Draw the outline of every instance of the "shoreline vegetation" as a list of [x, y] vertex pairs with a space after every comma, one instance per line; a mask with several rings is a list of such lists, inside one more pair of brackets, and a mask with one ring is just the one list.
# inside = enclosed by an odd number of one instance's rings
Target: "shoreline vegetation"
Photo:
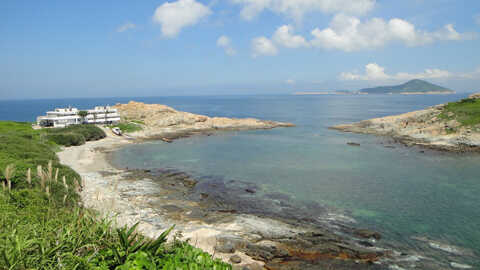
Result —
[[393, 138], [395, 141], [408, 146], [418, 146], [435, 150], [454, 152], [480, 152], [480, 92], [459, 101], [438, 105], [422, 110], [410, 112], [404, 114], [366, 120], [355, 123], [338, 125], [329, 128], [345, 132], [371, 134]]
[[177, 269], [186, 265], [191, 269], [231, 269], [230, 265], [214, 259], [206, 253], [176, 238], [167, 244], [167, 236], [172, 229], [167, 229], [154, 238], [148, 238], [138, 233], [135, 225], [128, 227], [115, 226], [113, 218], [100, 218], [93, 209], [84, 208], [79, 194], [86, 187], [79, 174], [67, 166], [61, 164], [56, 153], [62, 146], [81, 145], [88, 141], [96, 141], [107, 137], [103, 130], [95, 126], [74, 126], [62, 129], [33, 130], [30, 123], [21, 123], [0, 121], [0, 166], [2, 173], [0, 179], [3, 185], [0, 195], [0, 269], [99, 269]]
[[[0, 159], [2, 190], [0, 194], [1, 223], [0, 240], [0, 269], [23, 269], [33, 267], [55, 269], [232, 269], [231, 265], [218, 259], [189, 244], [187, 240], [180, 241], [177, 234], [169, 236], [173, 225], [146, 237], [138, 232], [138, 222], [121, 226], [113, 212], [98, 216], [98, 209], [83, 207], [89, 203], [81, 200], [81, 194], [88, 184], [82, 176], [68, 166], [60, 163], [57, 152], [84, 146], [91, 143], [103, 143], [107, 136], [104, 129], [91, 125], [72, 126], [65, 128], [33, 129], [30, 123], [0, 121]], [[252, 119], [241, 119], [211, 118], [176, 111], [160, 104], [162, 113], [174, 114], [183, 128], [181, 132], [158, 131], [158, 123], [146, 126], [143, 119], [130, 119], [117, 125], [124, 131], [136, 133], [138, 140], [148, 139], [155, 134], [168, 137], [177, 136], [181, 133], [181, 137], [192, 135], [196, 132], [237, 129], [273, 128], [279, 126], [293, 126], [288, 124]]]

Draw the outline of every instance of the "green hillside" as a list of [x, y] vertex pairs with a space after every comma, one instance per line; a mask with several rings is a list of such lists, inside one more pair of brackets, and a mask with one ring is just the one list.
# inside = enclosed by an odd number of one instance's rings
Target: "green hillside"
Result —
[[454, 91], [444, 87], [433, 84], [423, 80], [415, 79], [400, 85], [390, 86], [382, 86], [378, 87], [361, 89], [360, 92], [364, 93], [375, 94], [403, 93], [407, 92], [414, 93], [437, 92], [446, 93], [454, 93]]

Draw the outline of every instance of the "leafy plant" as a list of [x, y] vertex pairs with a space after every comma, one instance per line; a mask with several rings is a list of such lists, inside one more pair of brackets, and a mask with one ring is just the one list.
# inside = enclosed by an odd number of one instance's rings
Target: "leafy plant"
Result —
[[9, 269], [135, 269], [210, 269], [218, 270], [231, 269], [230, 265], [214, 259], [208, 254], [199, 249], [193, 247], [186, 242], [176, 241], [172, 244], [167, 243], [167, 237], [173, 227], [164, 232], [156, 239], [147, 238], [136, 231], [138, 224], [131, 227], [113, 228], [111, 220], [100, 219], [92, 211], [82, 208], [79, 202], [78, 188], [80, 176], [70, 168], [60, 164], [55, 152], [59, 146], [46, 135], [54, 135], [66, 132], [80, 133], [87, 138], [98, 138], [87, 134], [99, 134], [94, 127], [41, 130], [32, 130], [30, 123], [0, 122], [0, 166], [3, 170], [2, 184], [11, 180], [11, 191], [0, 191], [0, 270]]
[[82, 122], [84, 122], [86, 117], [88, 114], [88, 112], [83, 110], [79, 111], [77, 114], [82, 118]]

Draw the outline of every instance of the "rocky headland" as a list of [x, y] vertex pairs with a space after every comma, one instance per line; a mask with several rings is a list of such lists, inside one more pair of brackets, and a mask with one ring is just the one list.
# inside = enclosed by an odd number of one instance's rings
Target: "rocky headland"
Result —
[[480, 151], [480, 124], [478, 121], [480, 118], [480, 93], [472, 95], [468, 98], [461, 101], [438, 105], [422, 110], [391, 116], [366, 120], [355, 123], [339, 125], [330, 128], [333, 129], [348, 132], [372, 134], [391, 137], [396, 141], [409, 146], [416, 145], [432, 149], [457, 152], [476, 152]]
[[295, 124], [272, 121], [260, 120], [252, 118], [239, 119], [235, 118], [215, 117], [210, 117], [186, 112], [178, 111], [168, 106], [159, 104], [147, 104], [139, 102], [131, 101], [127, 104], [118, 104], [114, 106], [119, 111], [122, 121], [135, 121], [142, 126], [142, 130], [137, 132], [129, 133], [129, 136], [138, 139], [157, 139], [162, 138], [173, 139], [188, 136], [195, 134], [202, 134], [225, 130], [239, 130], [270, 129], [280, 127], [293, 127]]

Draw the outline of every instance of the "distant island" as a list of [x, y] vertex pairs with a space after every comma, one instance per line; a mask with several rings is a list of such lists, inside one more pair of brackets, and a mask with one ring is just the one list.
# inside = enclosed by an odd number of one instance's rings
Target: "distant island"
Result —
[[371, 88], [365, 88], [360, 90], [359, 93], [378, 94], [452, 94], [456, 92], [453, 90], [424, 81], [425, 80], [414, 79], [400, 85], [390, 86], [383, 86]]
[[401, 94], [405, 95], [432, 94], [454, 94], [456, 91], [418, 79], [413, 79], [403, 84], [391, 86], [382, 86], [371, 88], [365, 88], [360, 90], [354, 91], [348, 91], [344, 90], [338, 91], [301, 91], [293, 93], [295, 95], [347, 95], [370, 94]]

